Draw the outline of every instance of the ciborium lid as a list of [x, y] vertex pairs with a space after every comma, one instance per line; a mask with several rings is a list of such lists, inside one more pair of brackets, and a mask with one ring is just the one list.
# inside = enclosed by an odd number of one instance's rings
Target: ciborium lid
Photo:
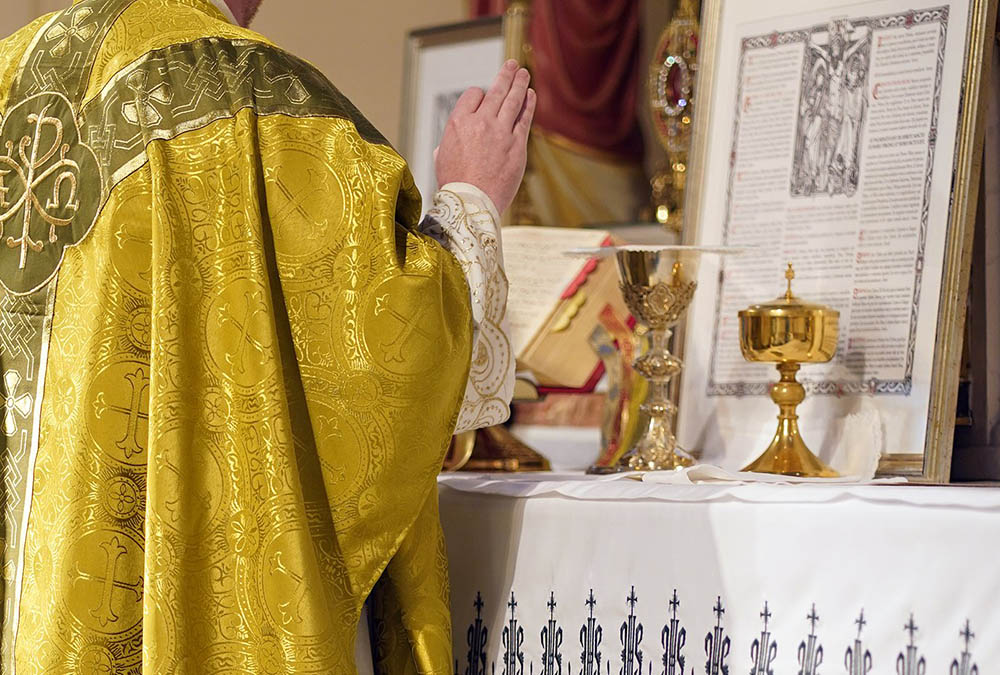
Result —
[[792, 294], [792, 282], [796, 275], [790, 262], [786, 271], [787, 288], [785, 294], [769, 302], [752, 306], [739, 312], [741, 350], [747, 360], [773, 362], [792, 361], [812, 363], [829, 361], [835, 355], [839, 325], [839, 311], [821, 304], [807, 302]]
[[839, 317], [839, 312], [825, 305], [805, 301], [792, 293], [792, 282], [796, 276], [792, 263], [788, 263], [785, 275], [787, 282], [787, 288], [784, 294], [768, 302], [754, 305], [740, 312], [741, 315], [758, 315], [765, 314], [770, 316], [800, 314], [819, 312]]

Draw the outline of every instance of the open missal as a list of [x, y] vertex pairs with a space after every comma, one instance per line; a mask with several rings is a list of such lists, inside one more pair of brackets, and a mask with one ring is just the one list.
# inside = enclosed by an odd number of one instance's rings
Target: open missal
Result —
[[592, 391], [603, 371], [601, 361], [589, 344], [590, 334], [598, 324], [600, 313], [608, 306], [624, 322], [629, 315], [618, 286], [618, 273], [613, 258], [585, 260], [563, 255], [563, 251], [573, 248], [609, 245], [612, 237], [606, 230], [534, 227], [507, 227], [502, 231], [505, 266], [509, 282], [508, 314], [519, 373], [527, 371], [542, 390], [569, 390]]

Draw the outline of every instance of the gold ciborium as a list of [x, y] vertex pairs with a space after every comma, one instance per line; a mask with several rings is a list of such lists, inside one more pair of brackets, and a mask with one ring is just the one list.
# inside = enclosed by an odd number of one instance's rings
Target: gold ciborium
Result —
[[781, 378], [771, 391], [771, 398], [779, 406], [778, 428], [768, 449], [743, 471], [806, 477], [838, 477], [838, 473], [824, 463], [809, 450], [801, 437], [798, 425], [797, 406], [805, 399], [805, 390], [795, 377], [802, 363], [824, 363], [830, 361], [836, 352], [838, 337], [839, 312], [828, 307], [804, 302], [793, 295], [791, 285], [795, 275], [790, 262], [786, 272], [787, 292], [770, 303], [754, 306], [739, 312], [741, 350], [747, 361], [776, 363]]
[[635, 443], [623, 456], [613, 471], [641, 471], [670, 470], [693, 465], [693, 456], [678, 447], [673, 430], [677, 409], [670, 396], [670, 382], [682, 370], [682, 362], [668, 350], [673, 328], [691, 303], [696, 288], [697, 262], [700, 251], [680, 246], [622, 247], [616, 253], [621, 276], [621, 286], [627, 306], [637, 320], [649, 329], [649, 347], [634, 363], [635, 370], [649, 383], [647, 397], [640, 409], [648, 421]]

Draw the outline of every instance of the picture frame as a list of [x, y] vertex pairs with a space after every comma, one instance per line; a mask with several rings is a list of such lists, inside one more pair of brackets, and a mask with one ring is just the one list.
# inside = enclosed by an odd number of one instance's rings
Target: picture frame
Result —
[[[980, 185], [967, 318], [964, 375], [959, 401], [960, 417], [964, 414], [956, 430], [951, 478], [958, 481], [1000, 481], [1000, 171], [994, 162], [985, 162]], [[996, 157], [1000, 151], [1000, 77], [1000, 34], [993, 43], [990, 85], [987, 107], [987, 127], [983, 147], [984, 157]]]
[[[703, 261], [686, 331], [678, 433], [681, 444], [701, 453], [702, 459], [737, 470], [765, 448], [774, 430], [774, 406], [765, 394], [775, 377], [764, 365], [743, 365], [739, 356], [736, 308], [767, 301], [785, 289], [781, 271], [789, 261], [798, 263], [797, 295], [841, 309], [840, 354], [831, 366], [806, 366], [800, 374], [809, 394], [799, 413], [806, 441], [827, 460], [839, 451], [847, 419], [862, 408], [874, 409], [882, 445], [878, 473], [923, 482], [949, 482], [984, 132], [984, 82], [988, 82], [997, 0], [878, 1], [846, 5], [826, 0], [768, 0], [762, 3], [704, 0], [696, 98], [696, 113], [685, 214], [685, 240], [693, 244], [736, 244], [750, 240], [751, 224], [763, 238], [750, 260]], [[773, 139], [758, 145], [759, 161], [752, 171], [751, 106], [771, 106]], [[910, 188], [921, 195], [919, 212], [905, 223], [898, 206], [918, 203], [890, 184], [907, 166], [923, 172]], [[913, 67], [910, 85], [890, 75], [902, 71], [907, 48], [926, 59]], [[891, 134], [892, 105], [905, 106], [912, 127]], [[749, 195], [762, 200], [768, 189], [780, 197], [754, 214]], [[897, 150], [910, 163], [894, 171], [890, 153], [912, 142], [916, 150]], [[738, 181], [772, 178], [767, 189], [743, 190]], [[888, 200], [882, 222], [874, 216], [877, 199]], [[914, 237], [911, 267], [902, 240]], [[857, 254], [838, 261], [833, 254], [850, 253], [852, 231]], [[858, 287], [863, 267], [868, 280], [891, 279]], [[831, 233], [844, 237], [844, 246], [822, 238]], [[927, 145], [925, 165], [919, 165], [920, 144]], [[863, 325], [864, 307], [876, 307]], [[864, 238], [877, 235], [880, 249]], [[753, 133], [771, 133], [765, 124]], [[751, 98], [767, 90], [775, 96]], [[899, 217], [898, 228], [885, 224]]]
[[445, 125], [460, 94], [473, 85], [487, 90], [504, 62], [506, 51], [504, 17], [489, 17], [460, 23], [415, 30], [408, 34], [404, 70], [403, 111], [401, 125], [401, 152], [408, 162], [418, 188], [426, 201], [438, 190], [434, 168], [434, 152], [442, 137]]

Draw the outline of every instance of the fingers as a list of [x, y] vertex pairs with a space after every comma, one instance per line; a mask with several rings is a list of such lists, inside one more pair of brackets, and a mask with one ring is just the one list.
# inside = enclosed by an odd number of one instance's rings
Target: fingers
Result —
[[517, 119], [514, 129], [515, 135], [520, 139], [526, 141], [531, 128], [537, 105], [537, 93], [532, 89], [528, 89], [522, 109]]
[[455, 113], [471, 114], [478, 110], [485, 96], [483, 90], [477, 87], [473, 87], [466, 90], [459, 98], [454, 109]]
[[499, 111], [511, 88], [518, 70], [517, 62], [513, 60], [508, 60], [502, 67], [489, 91], [486, 94], [479, 108], [480, 112], [496, 116]]
[[527, 70], [522, 68], [517, 71], [510, 89], [498, 113], [498, 118], [507, 129], [513, 129], [520, 114], [523, 110], [527, 95], [530, 76]]

